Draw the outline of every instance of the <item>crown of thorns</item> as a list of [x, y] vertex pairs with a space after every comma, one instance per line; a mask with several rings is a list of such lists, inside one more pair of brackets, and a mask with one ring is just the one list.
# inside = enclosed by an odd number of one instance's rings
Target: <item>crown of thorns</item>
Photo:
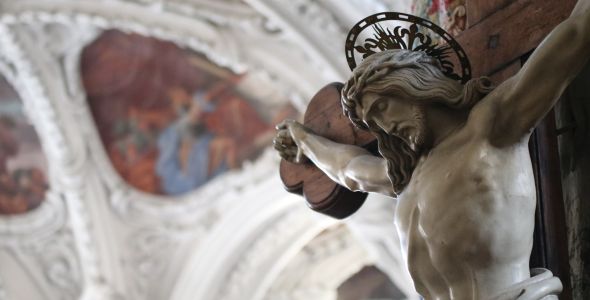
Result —
[[[404, 49], [414, 51], [422, 51], [439, 61], [443, 73], [450, 78], [466, 83], [471, 77], [471, 69], [469, 61], [463, 49], [453, 37], [443, 29], [428, 20], [407, 14], [395, 12], [382, 12], [367, 17], [357, 23], [350, 31], [346, 39], [345, 49], [347, 61], [351, 71], [357, 67], [357, 56], [363, 59], [377, 52], [394, 49]], [[371, 26], [374, 31], [372, 36], [357, 44], [357, 40], [362, 32]], [[397, 21], [411, 24], [407, 28], [400, 25], [390, 28], [381, 24], [387, 21]], [[453, 61], [453, 53], [456, 57], [454, 60], [460, 62], [460, 69], [457, 73]], [[438, 38], [434, 40], [430, 35], [431, 34]]]

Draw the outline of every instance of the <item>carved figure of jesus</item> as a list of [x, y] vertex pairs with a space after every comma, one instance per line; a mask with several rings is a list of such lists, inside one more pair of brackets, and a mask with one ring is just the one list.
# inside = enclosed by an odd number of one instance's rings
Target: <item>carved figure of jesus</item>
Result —
[[342, 90], [343, 110], [356, 125], [369, 129], [377, 138], [381, 157], [372, 155], [363, 148], [335, 143], [313, 133], [297, 122], [288, 120], [279, 125], [275, 145], [284, 159], [295, 160], [294, 152], [304, 155], [335, 181], [351, 190], [381, 193], [395, 198], [397, 205], [395, 222], [409, 269], [417, 290], [425, 299], [538, 299], [559, 293], [562, 284], [547, 271], [543, 274], [530, 274], [529, 259], [532, 247], [536, 198], [534, 181], [528, 149], [528, 140], [534, 128], [551, 109], [567, 86], [587, 62], [590, 54], [590, 1], [583, 0], [578, 2], [571, 16], [555, 28], [543, 41], [516, 75], [494, 88], [486, 77], [472, 79], [464, 85], [443, 75], [437, 60], [420, 51], [388, 50], [368, 56], [354, 71]]

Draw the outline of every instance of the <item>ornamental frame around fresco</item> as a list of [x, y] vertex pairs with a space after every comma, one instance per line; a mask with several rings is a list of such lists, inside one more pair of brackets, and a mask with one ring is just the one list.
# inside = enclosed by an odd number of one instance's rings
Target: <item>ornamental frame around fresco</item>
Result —
[[[74, 3], [51, 3], [30, 1], [21, 5], [3, 4], [5, 9], [1, 22], [8, 26], [19, 24], [66, 24], [78, 26], [90, 26], [99, 30], [116, 29], [161, 39], [200, 53], [207, 53], [207, 59], [237, 72], [244, 70], [245, 65], [240, 62], [244, 57], [236, 57], [232, 49], [237, 45], [230, 39], [214, 40], [218, 36], [229, 37], [232, 29], [227, 27], [225, 12], [210, 12], [202, 14], [193, 9], [171, 13], [170, 11], [158, 12], [148, 8], [139, 11], [124, 1], [118, 1], [119, 9], [110, 11], [104, 11], [99, 3], [87, 3], [83, 6], [79, 6]], [[112, 208], [122, 216], [137, 214], [170, 221], [170, 216], [184, 215], [186, 211], [201, 208], [204, 203], [200, 200], [228, 190], [227, 185], [216, 184], [198, 193], [199, 197], [191, 197], [194, 201], [182, 201], [170, 206], [159, 200], [171, 198], [142, 192], [123, 183], [111, 164], [102, 164], [107, 155], [96, 151], [94, 159], [99, 160], [99, 172], [109, 191], [109, 198]], [[82, 86], [77, 82], [78, 59], [81, 45], [76, 42], [75, 47], [64, 51], [64, 57], [59, 57], [64, 65], [63, 79], [72, 102], [68, 104], [74, 110], [86, 111], [85, 95]], [[306, 99], [310, 97], [315, 90], [306, 88], [310, 85], [306, 82], [292, 82], [278, 75], [278, 70], [285, 67], [273, 63], [267, 66], [261, 60], [253, 60], [249, 69], [264, 70], [263, 75], [271, 80], [275, 86], [288, 91], [298, 107], [304, 107]], [[85, 120], [81, 123], [76, 123], [77, 129], [68, 128], [52, 129], [51, 132], [64, 133], [81, 129], [88, 138], [84, 141], [68, 141], [74, 144], [71, 153], [59, 152], [58, 156], [76, 155], [75, 161], [89, 158], [81, 154], [84, 147], [102, 148], [95, 128]], [[331, 80], [339, 70], [329, 63], [318, 58], [324, 49], [320, 49], [304, 57], [316, 71], [306, 75], [311, 82], [315, 75], [327, 76], [325, 80]], [[277, 34], [276, 30], [248, 14], [232, 16], [245, 24], [251, 23], [261, 27], [261, 33], [270, 37]], [[232, 177], [240, 179], [231, 184], [231, 189], [240, 189], [249, 184], [261, 180], [264, 172], [250, 170], [248, 178], [237, 175]], [[184, 18], [191, 17], [191, 28], [187, 28]], [[61, 136], [55, 143], [62, 145], [65, 137]], [[82, 37], [83, 43], [90, 43], [92, 38]], [[322, 22], [322, 19], [312, 19], [307, 22]], [[58, 122], [54, 120], [49, 126], [54, 127]], [[62, 149], [62, 146], [55, 146], [51, 149]], [[39, 56], [41, 49], [34, 49]], [[193, 14], [198, 14], [199, 18], [192, 18]], [[61, 79], [52, 78], [55, 82]], [[334, 55], [323, 55], [330, 57]]]
[[[23, 5], [7, 5], [2, 20], [8, 27], [20, 24], [66, 24], [93, 27], [97, 30], [114, 28], [164, 40], [200, 53], [207, 53], [207, 59], [237, 72], [244, 70], [244, 65], [239, 62], [242, 58], [234, 57], [230, 49], [234, 46], [229, 40], [220, 41], [214, 40], [212, 36], [228, 36], [225, 19], [215, 14], [208, 14], [206, 18], [211, 24], [195, 19], [189, 31], [181, 19], [169, 13], [157, 13], [150, 9], [137, 13], [121, 1], [122, 9], [108, 12], [100, 10], [100, 5], [88, 3], [84, 6], [77, 6], [73, 4], [55, 4], [56, 8], [50, 9], [41, 3], [30, 2]], [[87, 157], [84, 148], [89, 147], [93, 149], [102, 148], [98, 134], [89, 118], [81, 117], [82, 122], [75, 120], [52, 120], [56, 115], [56, 111], [47, 111], [48, 117], [41, 118], [52, 134], [51, 151], [59, 161], [70, 155], [74, 165], [67, 166], [68, 172], [74, 172], [84, 160], [90, 159], [98, 162], [99, 173], [108, 191], [100, 192], [109, 198], [111, 208], [121, 216], [127, 218], [133, 215], [145, 217], [149, 216], [169, 223], [172, 215], [181, 224], [193, 222], [198, 216], [188, 216], [185, 212], [197, 210], [200, 217], [203, 213], [204, 200], [229, 189], [227, 184], [216, 184], [198, 193], [199, 197], [194, 197], [172, 204], [159, 200], [171, 198], [143, 192], [123, 183], [110, 163], [106, 154], [99, 151], [93, 151], [96, 157]], [[85, 95], [82, 85], [78, 83], [79, 56], [82, 48], [97, 36], [90, 33], [90, 37], [71, 37], [79, 40], [74, 43], [74, 48], [65, 49], [56, 57], [63, 65], [63, 74], [56, 78], [45, 78], [44, 81], [54, 81], [60, 85], [65, 84], [70, 100], [66, 105], [71, 110], [83, 112], [87, 110]], [[254, 182], [260, 181], [268, 171], [249, 169], [247, 178], [238, 174], [232, 176], [231, 189], [240, 189]], [[276, 85], [293, 92], [295, 86], [269, 71], [264, 76], [270, 78]], [[69, 150], [64, 148], [64, 140], [77, 131], [87, 137], [84, 141], [67, 140], [72, 144]], [[36, 56], [40, 57], [56, 55], [51, 53], [42, 53], [40, 49], [28, 49]], [[313, 68], [331, 70], [330, 67], [318, 65], [317, 59], [312, 58]], [[245, 22], [260, 23], [256, 19], [250, 20], [251, 15], [239, 16]], [[261, 62], [255, 61], [252, 69], [262, 68]], [[225, 47], [230, 53], [212, 50]], [[57, 104], [39, 104], [39, 107], [50, 107]], [[73, 127], [61, 127], [67, 124], [77, 124]], [[264, 34], [275, 35], [273, 29]], [[19, 59], [23, 56], [17, 51]], [[58, 138], [54, 133], [62, 134]], [[63, 107], [55, 107], [59, 111]], [[34, 79], [38, 76], [28, 76]], [[301, 98], [295, 93], [297, 99]]]
[[[59, 295], [64, 299], [76, 299], [80, 292], [81, 274], [80, 256], [76, 256], [75, 235], [69, 223], [69, 219], [64, 199], [69, 196], [60, 193], [59, 188], [52, 184], [45, 190], [44, 199], [38, 207], [22, 214], [8, 216], [0, 216], [0, 250], [9, 252], [23, 269], [31, 274], [36, 273], [40, 274], [35, 283], [37, 287], [50, 288], [52, 294]], [[55, 111], [49, 104], [50, 100], [46, 89], [35, 75], [38, 70], [28, 59], [23, 56], [24, 50], [22, 42], [7, 25], [0, 22], [0, 71], [21, 99], [24, 110], [33, 124], [38, 134], [45, 153], [48, 157], [63, 151], [63, 133], [58, 129], [57, 124], [49, 121], [55, 116]], [[70, 212], [77, 211], [76, 205], [72, 205]], [[39, 126], [45, 122], [45, 126]]]

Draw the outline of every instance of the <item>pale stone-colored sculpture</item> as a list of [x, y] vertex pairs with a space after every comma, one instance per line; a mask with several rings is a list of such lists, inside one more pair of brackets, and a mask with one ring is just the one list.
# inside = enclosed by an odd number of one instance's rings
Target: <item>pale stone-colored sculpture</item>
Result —
[[297, 122], [288, 120], [279, 125], [275, 146], [285, 159], [306, 156], [335, 181], [350, 189], [385, 194], [397, 198], [396, 225], [416, 290], [427, 299], [549, 299], [561, 291], [561, 282], [547, 270], [529, 270], [529, 257], [532, 249], [536, 196], [531, 164], [527, 145], [532, 130], [556, 102], [565, 88], [587, 62], [590, 54], [590, 1], [583, 0], [578, 3], [571, 16], [552, 31], [516, 75], [494, 89], [487, 78], [472, 79], [464, 85], [442, 75], [436, 60], [419, 51], [389, 50], [374, 54], [357, 67], [343, 89], [342, 100], [345, 112], [354, 123], [367, 127], [377, 136], [382, 157], [374, 156], [362, 148], [335, 143], [312, 133]]

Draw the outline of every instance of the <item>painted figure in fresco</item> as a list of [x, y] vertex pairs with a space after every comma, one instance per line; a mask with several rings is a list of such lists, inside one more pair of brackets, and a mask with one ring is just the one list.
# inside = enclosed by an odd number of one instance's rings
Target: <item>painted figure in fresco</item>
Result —
[[109, 156], [111, 157], [113, 164], [119, 171], [122, 177], [134, 186], [144, 191], [148, 192], [157, 193], [160, 188], [160, 182], [155, 173], [155, 164], [157, 149], [155, 145], [157, 140], [157, 125], [163, 122], [163, 119], [161, 110], [149, 110], [131, 106], [127, 110], [126, 118], [120, 117], [114, 119], [112, 130], [114, 134], [117, 138], [109, 145]]
[[518, 73], [494, 89], [487, 78], [472, 79], [464, 85], [443, 75], [437, 60], [420, 51], [388, 50], [368, 56], [355, 70], [342, 91], [343, 108], [353, 123], [368, 129], [376, 135], [382, 157], [372, 155], [363, 148], [335, 143], [313, 133], [295, 121], [286, 121], [278, 127], [275, 146], [285, 159], [293, 159], [292, 152], [299, 152], [311, 160], [333, 180], [350, 189], [384, 194], [397, 198], [396, 225], [411, 274], [418, 292], [427, 299], [555, 299], [562, 288], [560, 281], [547, 270], [529, 270], [529, 259], [532, 247], [536, 198], [528, 142], [532, 131], [557, 101], [563, 91], [589, 60], [590, 54], [590, 0], [580, 0], [569, 18], [556, 27], [539, 46]]
[[185, 193], [202, 185], [215, 176], [227, 170], [235, 164], [235, 148], [231, 139], [219, 137], [209, 130], [203, 120], [206, 113], [212, 113], [215, 109], [213, 104], [206, 100], [202, 92], [198, 91], [191, 97], [182, 88], [171, 88], [169, 94], [178, 118], [162, 132], [158, 139], [158, 156], [156, 166], [156, 171], [161, 181], [162, 189], [168, 194], [175, 195]]
[[22, 167], [14, 168], [9, 166], [9, 161], [19, 155], [19, 141], [15, 132], [17, 125], [15, 120], [9, 116], [4, 115], [0, 117], [0, 214], [12, 214], [23, 213], [36, 207], [43, 201], [47, 187], [46, 179], [44, 174], [39, 168], [33, 167]]

